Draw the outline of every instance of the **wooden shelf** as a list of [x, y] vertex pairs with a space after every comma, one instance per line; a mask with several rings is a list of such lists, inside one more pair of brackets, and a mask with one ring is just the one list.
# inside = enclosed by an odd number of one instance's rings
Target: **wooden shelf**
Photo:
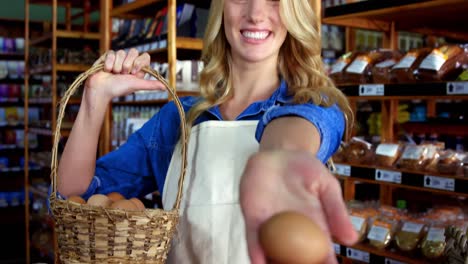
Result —
[[457, 176], [445, 175], [436, 173], [405, 170], [399, 169], [365, 165], [360, 165], [341, 163], [339, 164], [335, 164], [337, 170], [335, 173], [339, 179], [370, 183], [417, 190], [428, 192], [468, 197], [468, 178]]
[[408, 132], [411, 132], [415, 134], [431, 134], [435, 133], [439, 135], [443, 135], [468, 137], [468, 124], [465, 120], [465, 124], [458, 123], [460, 124], [442, 123], [434, 122], [428, 121], [430, 122], [408, 122], [401, 125], [402, 129]]
[[92, 67], [92, 65], [83, 65], [65, 64], [57, 64], [57, 71], [66, 72], [78, 72], [80, 73], [85, 71]]
[[334, 243], [335, 253], [340, 256], [365, 263], [382, 264], [395, 263], [396, 260], [398, 263], [415, 264], [427, 264], [431, 263], [429, 260], [425, 259], [421, 256], [415, 255], [406, 255], [397, 251], [393, 249], [388, 249], [380, 250], [369, 245], [363, 244], [357, 244], [350, 247], [343, 246], [338, 244]]
[[143, 17], [154, 16], [157, 10], [156, 8], [157, 4], [161, 4], [165, 2], [164, 0], [137, 0], [139, 1], [134, 1], [130, 3], [121, 5], [116, 7], [112, 9], [111, 14], [110, 12], [111, 17], [131, 19], [134, 18], [139, 18]]
[[395, 99], [399, 100], [418, 99], [450, 99], [457, 100], [459, 99], [464, 100], [468, 99], [468, 82], [442, 82], [428, 83], [420, 82], [422, 83], [380, 84], [367, 84], [339, 85], [338, 87], [348, 98], [353, 99], [380, 100], [391, 100]]
[[394, 21], [396, 30], [415, 32], [426, 34], [439, 35], [461, 40], [468, 41], [468, 33], [465, 26], [466, 18], [468, 11], [468, 1], [464, 0], [428, 0], [424, 1], [406, 0], [384, 0], [380, 1], [367, 1], [332, 7], [325, 9], [324, 16], [322, 23], [327, 24], [359, 28], [389, 32]]
[[0, 60], [24, 60], [24, 56], [26, 56], [22, 53], [6, 53], [0, 52]]
[[[55, 37], [58, 39], [70, 39], [74, 41], [78, 40], [99, 41], [101, 36], [100, 37], [100, 33], [86, 32], [77, 31], [57, 30], [57, 33]], [[48, 33], [46, 34], [45, 34], [41, 37], [30, 41], [30, 45], [34, 46], [39, 45], [50, 45], [51, 42], [53, 37], [52, 33]]]
[[[92, 67], [92, 65], [85, 65], [65, 64], [56, 64], [56, 70], [60, 72], [73, 72], [80, 73], [85, 71]], [[46, 65], [44, 66], [37, 66], [33, 68], [30, 70], [30, 74], [33, 75], [49, 73], [53, 70], [51, 65]]]

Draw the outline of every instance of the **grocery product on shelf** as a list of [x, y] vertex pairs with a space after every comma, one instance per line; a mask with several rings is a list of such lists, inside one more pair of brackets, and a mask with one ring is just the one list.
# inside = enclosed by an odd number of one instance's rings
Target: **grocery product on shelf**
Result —
[[419, 49], [413, 49], [406, 53], [406, 55], [396, 64], [391, 68], [390, 73], [390, 81], [393, 83], [410, 83], [416, 81], [413, 74], [414, 70], [418, 67], [422, 60], [430, 53], [431, 49], [429, 48], [421, 48]]
[[389, 167], [393, 167], [394, 164], [400, 156], [402, 152], [403, 148], [403, 145], [398, 143], [393, 144], [391, 143], [382, 143], [377, 146], [375, 153], [375, 165], [380, 166]]
[[388, 74], [386, 73], [384, 69], [388, 70], [390, 66], [394, 65], [401, 58], [401, 54], [397, 51], [394, 51], [389, 49], [377, 49], [357, 56], [345, 70], [343, 79], [347, 83], [363, 84], [368, 83], [374, 83], [372, 70], [375, 66], [383, 69], [380, 71], [378, 70], [374, 71], [380, 73], [380, 78], [386, 78]]
[[459, 74], [463, 71], [461, 62], [465, 61], [468, 51], [468, 46], [464, 47], [459, 45], [447, 45], [449, 44], [436, 48], [435, 48], [423, 59], [418, 67], [414, 73], [416, 80], [421, 81], [435, 81], [452, 80], [456, 79]]

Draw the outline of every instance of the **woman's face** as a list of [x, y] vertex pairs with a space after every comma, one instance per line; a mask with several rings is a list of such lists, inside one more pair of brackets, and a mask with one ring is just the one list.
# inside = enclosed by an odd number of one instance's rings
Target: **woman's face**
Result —
[[224, 27], [227, 39], [230, 45], [233, 58], [240, 59], [249, 62], [259, 62], [271, 59], [276, 61], [280, 48], [286, 37], [287, 31], [281, 20], [279, 13], [280, 0], [225, 0], [224, 7]]

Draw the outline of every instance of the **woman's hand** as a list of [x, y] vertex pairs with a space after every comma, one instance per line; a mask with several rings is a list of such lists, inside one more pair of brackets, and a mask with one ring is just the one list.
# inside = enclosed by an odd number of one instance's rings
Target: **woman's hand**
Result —
[[349, 219], [338, 181], [330, 174], [326, 167], [309, 152], [287, 151], [262, 151], [253, 155], [249, 160], [242, 177], [240, 187], [240, 201], [245, 220], [248, 249], [252, 264], [266, 264], [266, 259], [258, 239], [258, 233], [260, 225], [273, 215], [281, 211], [294, 210], [308, 216], [321, 227], [324, 232], [329, 235], [330, 249], [326, 263], [337, 263], [332, 245], [331, 236], [347, 246], [356, 242], [357, 235]]
[[97, 103], [101, 104], [103, 103], [107, 104], [115, 97], [123, 96], [141, 90], [164, 90], [165, 88], [161, 82], [154, 80], [144, 80], [144, 72], [141, 71], [142, 68], [150, 65], [150, 57], [148, 53], [144, 53], [140, 55], [136, 49], [132, 48], [127, 54], [123, 49], [116, 52], [111, 50], [102, 55], [95, 63], [104, 63], [104, 70], [96, 73], [89, 77], [85, 85], [84, 101], [92, 106]]

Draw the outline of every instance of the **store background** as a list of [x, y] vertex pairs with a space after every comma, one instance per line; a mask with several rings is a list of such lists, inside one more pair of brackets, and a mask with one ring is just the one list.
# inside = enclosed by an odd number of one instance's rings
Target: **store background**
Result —
[[[185, 1], [185, 5], [178, 3], [177, 37], [167, 34], [176, 18], [166, 9], [166, 1], [138, 0], [133, 3], [106, 0], [92, 1], [83, 9], [85, 1], [60, 0], [59, 3], [70, 3], [70, 8], [59, 6], [57, 10], [57, 33], [53, 31], [52, 1], [0, 1], [0, 214], [0, 232], [4, 235], [0, 242], [0, 263], [24, 263], [27, 257], [32, 263], [41, 262], [51, 263], [54, 256], [54, 241], [52, 219], [48, 215], [46, 203], [49, 182], [52, 136], [56, 121], [57, 104], [64, 92], [79, 73], [87, 69], [103, 50], [135, 47], [152, 55], [152, 67], [157, 69], [177, 88], [180, 96], [197, 94], [197, 76], [203, 65], [199, 60], [202, 44], [201, 39], [210, 1]], [[363, 83], [339, 84], [351, 101], [356, 114], [356, 130], [351, 134], [371, 145], [356, 143], [365, 154], [353, 161], [343, 160], [337, 155], [337, 175], [343, 187], [343, 194], [346, 200], [373, 201], [362, 204], [366, 209], [389, 205], [400, 215], [411, 213], [420, 215], [440, 206], [453, 206], [464, 209], [468, 192], [467, 178], [459, 175], [419, 170], [402, 170], [397, 162], [388, 167], [379, 167], [371, 155], [382, 141], [426, 143], [443, 143], [443, 149], [465, 154], [467, 146], [466, 84], [460, 94], [448, 95], [444, 88], [453, 79], [440, 82], [435, 86], [422, 81], [409, 90], [399, 83], [385, 86], [385, 90], [413, 94], [392, 97], [376, 94], [359, 94], [358, 90], [366, 88], [375, 93], [372, 79], [362, 88]], [[389, 36], [380, 30], [369, 30], [333, 25], [338, 23], [340, 16], [324, 19], [330, 22], [322, 25], [322, 56], [328, 72], [333, 72], [341, 56], [350, 51], [367, 51], [392, 47], [403, 55], [409, 50], [442, 45], [446, 43], [467, 44], [466, 29], [460, 38], [439, 34], [435, 36], [409, 31], [401, 31], [392, 36], [393, 44], [389, 43]], [[127, 137], [153, 115], [169, 100], [167, 93], [139, 92], [123, 98], [116, 98], [110, 107], [98, 151], [100, 155], [117, 148], [126, 141]], [[430, 263], [417, 251], [406, 253], [399, 251], [393, 241], [384, 251], [375, 250], [367, 241], [354, 248], [334, 247], [343, 263], [351, 263], [352, 259], [372, 260], [376, 263], [398, 263], [385, 260], [403, 263]], [[468, 11], [468, 2], [457, 0], [432, 0], [437, 5], [428, 11], [440, 10], [438, 17], [448, 19], [446, 32], [451, 33], [450, 26], [464, 21], [463, 10]], [[62, 148], [79, 107], [80, 97], [79, 91], [69, 103], [66, 116], [62, 122]], [[423, 185], [426, 176], [454, 185], [452, 189]], [[161, 203], [157, 192], [142, 198], [147, 207], [154, 207]], [[322, 8], [331, 8], [343, 5], [346, 1], [326, 0], [321, 3]], [[389, 8], [380, 15], [383, 20], [391, 21], [395, 11]], [[109, 10], [109, 23], [101, 24], [100, 9]], [[27, 185], [29, 208], [25, 210], [25, 189]], [[29, 6], [29, 21], [24, 19], [25, 5]], [[423, 11], [412, 11], [415, 15], [427, 20]], [[365, 9], [355, 17], [367, 20]], [[30, 29], [29, 38], [24, 39], [26, 24]], [[25, 67], [29, 66], [30, 78], [25, 80]], [[25, 64], [25, 46], [29, 46], [27, 64]], [[168, 47], [168, 39], [172, 36], [174, 45]], [[75, 19], [67, 26], [67, 15]], [[426, 2], [412, 0], [408, 5]], [[56, 54], [56, 61], [52, 61], [52, 54]], [[378, 173], [384, 178], [375, 178]]]

